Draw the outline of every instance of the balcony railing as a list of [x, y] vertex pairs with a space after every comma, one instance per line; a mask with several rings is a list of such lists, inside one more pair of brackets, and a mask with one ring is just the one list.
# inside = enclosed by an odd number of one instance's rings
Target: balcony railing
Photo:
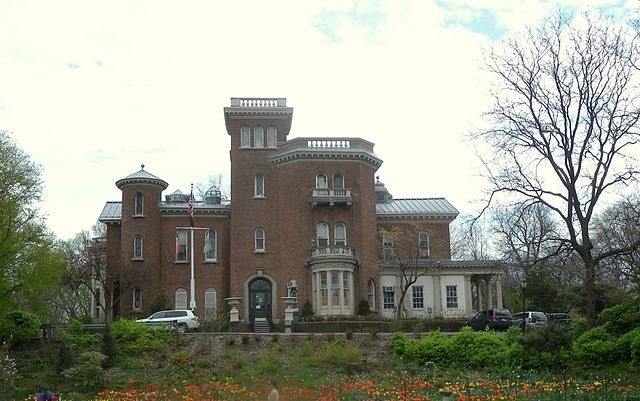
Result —
[[286, 107], [286, 98], [231, 98], [231, 107], [249, 107], [253, 108], [276, 107]]
[[320, 204], [328, 204], [332, 206], [336, 204], [340, 204], [351, 205], [352, 201], [351, 190], [347, 188], [313, 188], [312, 191], [312, 202], [313, 206]]
[[354, 258], [354, 249], [351, 247], [336, 245], [331, 246], [322, 246], [312, 247], [310, 250], [310, 255], [313, 259], [315, 257], [332, 256], [342, 256], [352, 258]]

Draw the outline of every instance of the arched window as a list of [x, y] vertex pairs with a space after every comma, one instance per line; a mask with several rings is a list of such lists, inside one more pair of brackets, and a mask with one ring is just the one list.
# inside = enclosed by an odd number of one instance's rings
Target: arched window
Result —
[[335, 224], [334, 229], [334, 245], [339, 246], [346, 246], [346, 227], [344, 223], [340, 222]]
[[328, 188], [327, 183], [327, 176], [324, 174], [317, 174], [316, 179], [316, 188], [320, 188], [324, 189]]
[[178, 288], [175, 292], [175, 309], [187, 309], [187, 293], [186, 289], [182, 288]]
[[323, 222], [317, 224], [317, 246], [324, 247], [328, 246], [329, 244], [329, 228], [327, 224]]
[[207, 288], [205, 291], [205, 319], [211, 320], [217, 318], [217, 294], [215, 288]]
[[134, 238], [133, 244], [134, 248], [133, 257], [135, 259], [142, 259], [143, 257], [143, 237], [140, 235], [135, 235]]
[[133, 290], [133, 298], [132, 302], [133, 308], [134, 311], [138, 311], [142, 309], [142, 291], [139, 287], [135, 287]]
[[419, 247], [420, 253], [419, 257], [422, 259], [426, 259], [429, 258], [430, 254], [430, 244], [429, 237], [428, 233], [424, 232], [420, 232], [422, 233], [419, 233]]
[[254, 196], [257, 197], [264, 197], [264, 176], [259, 174], [255, 176], [254, 189]]
[[254, 129], [254, 140], [253, 147], [256, 148], [263, 148], [264, 146], [264, 128], [261, 126], [255, 126]]
[[344, 189], [344, 176], [340, 173], [336, 173], [333, 177], [333, 188], [336, 189]]
[[187, 261], [187, 230], [176, 230], [176, 261]]
[[217, 234], [215, 230], [211, 229], [205, 232], [205, 239], [204, 256], [206, 261], [217, 261]]
[[268, 126], [267, 129], [267, 147], [269, 148], [273, 148], [277, 147], [277, 128], [274, 126]]
[[250, 128], [247, 126], [242, 126], [241, 129], [241, 140], [240, 147], [245, 148], [251, 147], [250, 142]]
[[144, 197], [142, 193], [139, 192], [135, 194], [134, 211], [134, 215], [137, 216], [142, 216], [144, 213]]
[[262, 252], [266, 250], [265, 237], [265, 230], [262, 228], [257, 228], [255, 231], [255, 251]]
[[375, 283], [373, 279], [369, 279], [367, 285], [367, 298], [369, 305], [369, 309], [371, 310], [375, 310], [376, 303], [375, 290]]

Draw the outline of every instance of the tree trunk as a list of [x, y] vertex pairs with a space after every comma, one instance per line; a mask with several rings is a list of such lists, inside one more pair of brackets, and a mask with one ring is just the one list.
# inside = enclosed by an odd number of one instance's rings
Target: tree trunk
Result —
[[584, 285], [586, 300], [586, 310], [585, 308], [586, 326], [588, 330], [596, 326], [596, 304], [595, 281], [595, 264], [590, 254], [584, 259], [585, 267], [585, 278]]

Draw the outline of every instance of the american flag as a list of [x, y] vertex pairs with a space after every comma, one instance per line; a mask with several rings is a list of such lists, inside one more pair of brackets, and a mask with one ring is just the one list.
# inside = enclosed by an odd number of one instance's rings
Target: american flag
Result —
[[192, 227], [194, 227], [193, 214], [193, 185], [191, 188], [191, 193], [188, 199], [188, 214], [191, 228]]

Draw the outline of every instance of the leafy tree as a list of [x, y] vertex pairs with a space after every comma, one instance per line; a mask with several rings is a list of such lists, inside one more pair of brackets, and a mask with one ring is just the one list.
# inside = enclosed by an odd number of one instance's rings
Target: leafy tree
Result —
[[17, 307], [37, 313], [42, 319], [51, 316], [47, 302], [48, 296], [55, 291], [63, 266], [63, 260], [56, 244], [54, 236], [47, 230], [44, 219], [40, 216], [36, 205], [42, 194], [41, 168], [31, 160], [27, 154], [17, 147], [7, 131], [0, 131], [0, 313]]
[[603, 197], [632, 182], [639, 174], [638, 166], [632, 156], [640, 138], [637, 129], [640, 112], [637, 87], [639, 55], [636, 36], [627, 25], [618, 25], [612, 20], [594, 20], [587, 15], [574, 21], [565, 15], [558, 14], [545, 20], [540, 27], [527, 29], [524, 33], [506, 40], [487, 54], [487, 68], [497, 79], [492, 88], [494, 103], [487, 113], [489, 126], [473, 135], [481, 146], [487, 145], [491, 148], [484, 161], [489, 183], [487, 206], [497, 202], [519, 204], [526, 208], [539, 204], [546, 205], [562, 223], [563, 234], [559, 241], [564, 249], [579, 256], [583, 269], [584, 286], [587, 297], [586, 313], [587, 327], [593, 327], [596, 319], [595, 292], [596, 266], [602, 261], [615, 255], [628, 253], [639, 246], [640, 240], [603, 250], [594, 247], [592, 222]]

